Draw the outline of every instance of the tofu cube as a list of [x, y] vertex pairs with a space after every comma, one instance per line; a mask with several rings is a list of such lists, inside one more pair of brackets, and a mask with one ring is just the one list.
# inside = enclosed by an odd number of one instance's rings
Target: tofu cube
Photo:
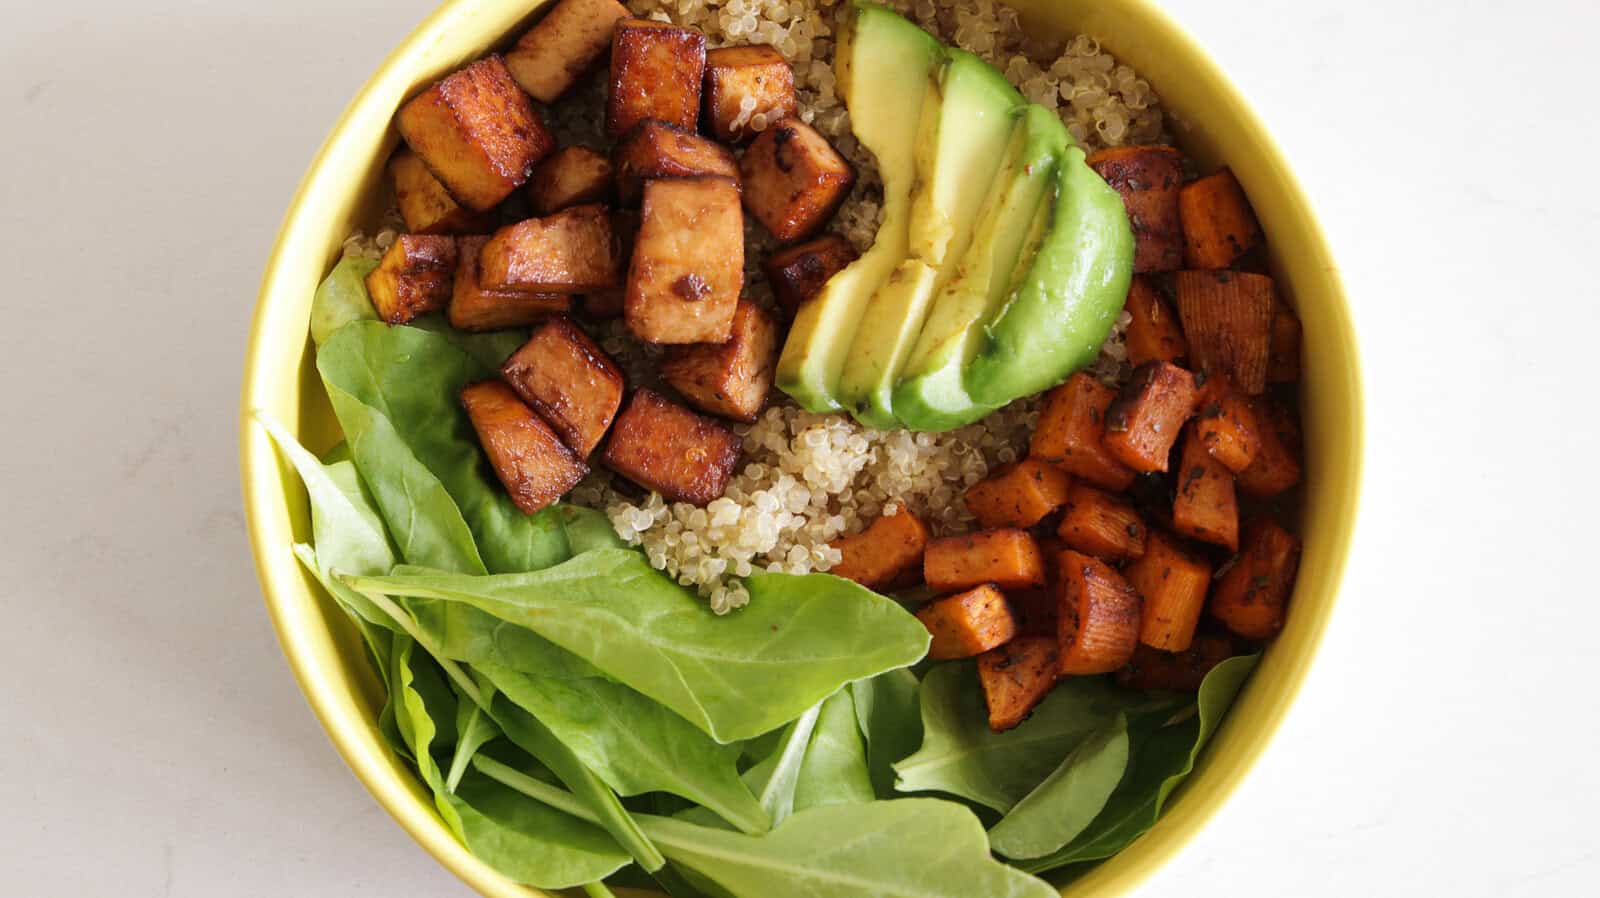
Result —
[[610, 216], [604, 206], [585, 205], [570, 208], [549, 216], [531, 219], [502, 228], [485, 244], [480, 255], [480, 280], [489, 289], [555, 293], [578, 293], [614, 288], [620, 285], [620, 270]]
[[457, 250], [454, 238], [440, 235], [407, 235], [400, 235], [384, 254], [377, 267], [366, 276], [365, 283], [371, 301], [380, 318], [390, 324], [404, 324], [422, 314], [443, 308], [450, 298], [457, 261]]
[[1169, 456], [1185, 422], [1195, 414], [1199, 393], [1193, 375], [1186, 370], [1166, 362], [1155, 361], [1139, 366], [1106, 411], [1103, 443], [1106, 450], [1121, 463], [1138, 472], [1168, 471]]
[[719, 344], [695, 344], [668, 348], [660, 369], [663, 379], [700, 411], [747, 423], [754, 423], [764, 406], [773, 383], [778, 347], [778, 327], [761, 308], [750, 301], [741, 299], [737, 304], [730, 338]]
[[530, 325], [570, 309], [571, 297], [563, 294], [534, 293], [504, 290], [488, 290], [482, 287], [478, 273], [478, 259], [482, 248], [489, 238], [485, 236], [457, 237], [457, 265], [448, 316], [451, 326], [463, 331], [486, 331]]
[[494, 229], [495, 220], [492, 214], [465, 209], [456, 201], [416, 154], [403, 148], [390, 160], [388, 171], [401, 215], [409, 232], [415, 234], [486, 234]]
[[624, 381], [620, 368], [584, 331], [564, 316], [553, 318], [534, 331], [527, 343], [510, 356], [501, 367], [502, 377], [522, 399], [550, 424], [579, 458], [588, 458], [602, 439], [621, 405]]
[[613, 166], [606, 156], [586, 147], [570, 146], [557, 151], [536, 166], [530, 178], [528, 192], [533, 213], [538, 216], [546, 216], [573, 206], [605, 202], [610, 192]]
[[784, 56], [772, 45], [749, 45], [709, 50], [706, 56], [703, 120], [710, 133], [723, 142], [740, 143], [753, 137], [768, 124], [796, 115], [798, 110], [793, 73]]
[[619, 141], [614, 151], [618, 198], [622, 204], [631, 206], [638, 202], [644, 181], [653, 179], [684, 178], [711, 175], [738, 180], [739, 167], [731, 151], [710, 140], [671, 124], [649, 118], [638, 124]]
[[817, 295], [828, 280], [858, 257], [857, 251], [850, 242], [835, 234], [829, 234], [776, 251], [763, 260], [762, 267], [779, 303], [792, 317], [801, 306]]
[[932, 635], [928, 656], [931, 661], [973, 657], [1005, 644], [1016, 635], [1017, 627], [1003, 593], [991, 584], [984, 584], [963, 592], [930, 602], [918, 609], [916, 616]]
[[744, 242], [738, 187], [731, 179], [708, 177], [693, 179], [648, 181], [644, 188], [640, 228], [630, 262], [624, 313], [629, 330], [639, 339], [658, 344], [719, 343], [729, 339], [736, 305], [743, 286]]
[[855, 180], [854, 168], [816, 131], [797, 118], [787, 118], [771, 126], [760, 134], [744, 153], [740, 164], [745, 206], [779, 241], [788, 242], [807, 238], [822, 228], [849, 192]]
[[607, 134], [619, 138], [644, 119], [654, 118], [693, 131], [699, 114], [701, 89], [706, 57], [706, 38], [701, 31], [652, 20], [630, 18], [617, 21], [612, 36], [609, 88], [605, 120]]
[[[623, 285], [616, 288], [589, 292], [582, 296], [580, 310], [583, 317], [591, 321], [609, 320], [623, 316], [627, 288]], [[639, 228], [639, 215], [637, 210], [615, 209], [611, 213], [613, 232], [618, 250], [619, 271], [627, 272]]]
[[498, 55], [490, 56], [453, 73], [403, 105], [396, 116], [396, 126], [410, 149], [416, 153], [456, 200], [470, 209], [482, 211], [492, 208], [525, 183], [534, 164], [554, 150], [556, 142]]
[[587, 467], [568, 448], [542, 419], [520, 400], [510, 387], [500, 381], [484, 381], [467, 386], [461, 391], [460, 399], [496, 474], [519, 509], [531, 515], [552, 504], [569, 491], [587, 474]]
[[524, 34], [504, 59], [517, 84], [531, 96], [543, 103], [550, 104], [571, 88], [603, 59], [610, 47], [614, 25], [631, 14], [618, 0], [560, 0], [543, 18]]
[[717, 423], [672, 402], [652, 390], [640, 388], [618, 417], [601, 459], [608, 467], [641, 487], [661, 493], [668, 502], [680, 501], [703, 506], [723, 495], [741, 453], [741, 437]]

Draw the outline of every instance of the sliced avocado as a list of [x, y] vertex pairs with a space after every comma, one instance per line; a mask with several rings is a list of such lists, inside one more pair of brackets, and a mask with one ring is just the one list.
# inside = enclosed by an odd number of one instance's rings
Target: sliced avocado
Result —
[[971, 399], [963, 383], [964, 370], [982, 346], [982, 325], [995, 314], [1013, 284], [1021, 281], [1051, 219], [1047, 200], [1055, 183], [1056, 162], [1071, 140], [1059, 117], [1042, 107], [1030, 104], [1022, 113], [967, 251], [954, 278], [938, 293], [892, 397], [895, 414], [906, 426], [923, 431], [947, 430], [973, 422], [994, 409]]
[[936, 39], [906, 19], [877, 4], [855, 0], [836, 52], [841, 94], [851, 114], [855, 137], [876, 157], [883, 184], [883, 216], [874, 244], [857, 260], [831, 278], [815, 298], [798, 309], [777, 366], [776, 385], [813, 413], [840, 410], [837, 391], [840, 374], [870, 298], [906, 257], [912, 188], [916, 178], [915, 155], [922, 103], [930, 73], [943, 57], [943, 48]]
[[838, 396], [841, 404], [863, 424], [890, 429], [900, 423], [891, 405], [895, 383], [920, 334], [934, 295], [953, 277], [971, 241], [973, 232], [1016, 121], [1014, 112], [1026, 102], [997, 69], [973, 54], [953, 48], [925, 94], [915, 155], [916, 184], [913, 190], [906, 238], [907, 256], [867, 305], [839, 379]]

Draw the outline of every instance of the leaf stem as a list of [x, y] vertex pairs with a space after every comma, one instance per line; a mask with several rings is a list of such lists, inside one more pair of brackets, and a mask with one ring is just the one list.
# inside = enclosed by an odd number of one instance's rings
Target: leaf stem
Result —
[[587, 883], [582, 886], [583, 891], [594, 898], [616, 898], [615, 894], [602, 882], [596, 881], [597, 882]]

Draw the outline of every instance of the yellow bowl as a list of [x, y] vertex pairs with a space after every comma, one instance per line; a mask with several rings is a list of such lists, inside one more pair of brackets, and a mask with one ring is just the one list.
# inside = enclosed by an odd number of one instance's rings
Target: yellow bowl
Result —
[[[376, 220], [383, 162], [396, 141], [390, 119], [407, 95], [512, 35], [544, 0], [449, 0], [416, 29], [384, 63], [349, 106], [310, 167], [290, 208], [263, 279], [246, 358], [241, 419], [241, 467], [252, 544], [268, 606], [286, 655], [314, 711], [351, 768], [386, 809], [436, 858], [481, 894], [503, 898], [543, 894], [503, 879], [464, 850], [442, 824], [417, 779], [384, 745], [375, 723], [383, 695], [352, 630], [299, 567], [289, 547], [309, 532], [304, 493], [292, 471], [281, 464], [249, 413], [259, 408], [289, 425], [313, 448], [332, 444], [337, 430], [315, 373], [307, 332], [312, 295], [352, 227]], [[1123, 895], [1177, 851], [1221, 805], [1265, 747], [1298, 690], [1331, 614], [1355, 523], [1362, 461], [1362, 399], [1355, 335], [1333, 260], [1301, 190], [1266, 129], [1209, 57], [1149, 0], [1014, 0], [1032, 27], [1058, 33], [1087, 32], [1149, 80], [1168, 109], [1182, 147], [1204, 165], [1228, 163], [1243, 183], [1269, 236], [1275, 270], [1304, 322], [1304, 400], [1307, 455], [1303, 561], [1286, 629], [1273, 645], [1192, 776], [1155, 827], [1135, 844], [1064, 890], [1067, 896]]]

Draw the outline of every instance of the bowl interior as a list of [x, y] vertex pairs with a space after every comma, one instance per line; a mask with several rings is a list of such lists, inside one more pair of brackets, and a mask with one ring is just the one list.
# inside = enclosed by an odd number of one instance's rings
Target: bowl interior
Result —
[[[429, 852], [482, 894], [506, 898], [543, 894], [507, 881], [468, 854], [437, 819], [430, 799], [409, 769], [386, 748], [375, 726], [383, 695], [352, 628], [299, 567], [289, 547], [310, 535], [304, 490], [249, 417], [258, 408], [296, 429], [303, 443], [317, 450], [336, 442], [337, 428], [316, 375], [307, 330], [312, 293], [354, 227], [375, 222], [386, 200], [382, 166], [397, 139], [389, 123], [408, 94], [513, 35], [547, 0], [450, 0], [423, 23], [388, 59], [352, 103], [306, 174], [266, 270], [250, 339], [243, 390], [241, 456], [247, 516], [267, 604], [291, 667], [334, 744], [370, 791]], [[1206, 167], [1227, 162], [1242, 182], [1268, 235], [1274, 272], [1304, 324], [1302, 399], [1307, 450], [1302, 566], [1286, 629], [1267, 654], [1188, 781], [1150, 834], [1063, 890], [1067, 896], [1124, 894], [1183, 844], [1223, 802], [1264, 747], [1302, 681], [1330, 615], [1355, 521], [1362, 448], [1361, 392], [1354, 333], [1331, 256], [1300, 189], [1266, 130], [1210, 59], [1148, 0], [1013, 0], [1031, 26], [1054, 34], [1087, 33], [1146, 77], [1161, 98], [1182, 148]]]

